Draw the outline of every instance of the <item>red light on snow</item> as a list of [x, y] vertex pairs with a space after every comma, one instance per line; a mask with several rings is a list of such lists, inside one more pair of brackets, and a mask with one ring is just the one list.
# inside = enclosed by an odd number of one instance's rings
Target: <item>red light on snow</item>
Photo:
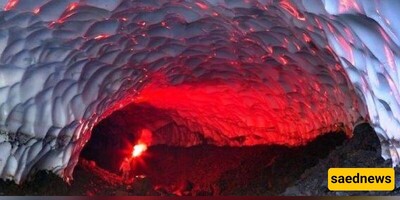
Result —
[[143, 144], [138, 144], [134, 146], [133, 149], [132, 153], [132, 157], [140, 157], [138, 156], [142, 155], [143, 152], [147, 150], [147, 145]]
[[198, 3], [194, 3], [202, 9], [205, 10], [209, 9], [208, 8], [208, 6], [207, 5], [203, 3], [197, 2]]
[[67, 8], [68, 11], [71, 11], [77, 8], [79, 4], [78, 2], [73, 2], [72, 4], [71, 2]]
[[6, 11], [13, 9], [17, 4], [19, 0], [9, 0], [5, 6], [4, 9]]
[[101, 34], [95, 37], [93, 38], [97, 40], [108, 38], [106, 37], [110, 37], [109, 36], [108, 34]]
[[34, 10], [34, 14], [39, 14], [40, 12], [40, 6], [39, 8], [35, 8]]

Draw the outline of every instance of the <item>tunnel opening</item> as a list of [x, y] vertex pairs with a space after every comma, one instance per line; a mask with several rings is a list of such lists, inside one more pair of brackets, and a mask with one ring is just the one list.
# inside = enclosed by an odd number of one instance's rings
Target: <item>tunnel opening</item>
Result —
[[[125, 158], [129, 158], [134, 156], [134, 148], [136, 144], [142, 143], [148, 146], [157, 144], [160, 145], [165, 144], [171, 146], [191, 146], [207, 142], [201, 133], [191, 131], [190, 129], [182, 125], [178, 125], [171, 116], [170, 111], [159, 109], [145, 103], [134, 104], [133, 102], [122, 109], [115, 112], [105, 119], [100, 121], [98, 125], [93, 128], [92, 136], [82, 151], [81, 156], [90, 160], [96, 161], [98, 166], [115, 173], [119, 173], [121, 165]], [[151, 135], [146, 136], [147, 132]]]
[[122, 175], [120, 168], [125, 159], [132, 156], [133, 146], [143, 138], [142, 131], [147, 130], [152, 131], [152, 139], [147, 141], [149, 146], [146, 152], [138, 158], [134, 158], [131, 164], [129, 176], [137, 181], [144, 178], [150, 182], [148, 190], [159, 190], [167, 194], [196, 195], [239, 194], [241, 190], [252, 190], [261, 189], [274, 194], [278, 194], [294, 181], [307, 169], [317, 164], [319, 160], [326, 157], [330, 151], [343, 143], [348, 136], [343, 132], [331, 132], [321, 135], [306, 145], [297, 147], [289, 147], [282, 145], [261, 145], [239, 146], [217, 145], [212, 139], [204, 137], [202, 133], [191, 131], [189, 127], [179, 125], [171, 115], [172, 111], [159, 109], [144, 103], [133, 103], [116, 111], [95, 126], [90, 139], [81, 153], [81, 160], [92, 162], [97, 167], [103, 169], [109, 173], [121, 177]]

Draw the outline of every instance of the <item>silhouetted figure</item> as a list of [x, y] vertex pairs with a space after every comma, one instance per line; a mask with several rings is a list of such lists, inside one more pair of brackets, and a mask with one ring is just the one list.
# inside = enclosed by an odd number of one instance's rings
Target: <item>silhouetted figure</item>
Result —
[[122, 175], [122, 178], [125, 180], [123, 181], [128, 181], [130, 177], [131, 167], [131, 159], [129, 158], [125, 158], [120, 167], [120, 171]]

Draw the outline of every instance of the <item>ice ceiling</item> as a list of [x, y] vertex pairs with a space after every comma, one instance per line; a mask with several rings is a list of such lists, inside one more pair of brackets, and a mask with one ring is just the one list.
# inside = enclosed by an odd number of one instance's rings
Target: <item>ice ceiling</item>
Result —
[[213, 144], [237, 146], [261, 144], [302, 145], [328, 131], [344, 130], [350, 137], [355, 124], [365, 121], [370, 122], [381, 139], [383, 158], [392, 158], [394, 166], [399, 163], [400, 117], [399, 71], [400, 1], [340, 0], [173, 0], [62, 0], [0, 0], [0, 62], [0, 178], [21, 182], [31, 173], [42, 169], [51, 170], [69, 181], [81, 150], [90, 137], [92, 128], [101, 120], [117, 110], [133, 104], [139, 106], [135, 111], [144, 127], [153, 131], [172, 122], [186, 130], [170, 129], [168, 137], [156, 136], [153, 142], [187, 146], [198, 144], [201, 140], [184, 133], [200, 133], [203, 139]]

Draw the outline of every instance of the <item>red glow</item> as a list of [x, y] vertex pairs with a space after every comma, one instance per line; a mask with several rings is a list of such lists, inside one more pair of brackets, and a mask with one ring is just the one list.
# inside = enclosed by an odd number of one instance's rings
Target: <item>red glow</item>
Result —
[[133, 147], [133, 150], [131, 156], [135, 158], [136, 157], [138, 157], [143, 154], [143, 151], [144, 153], [147, 149], [147, 145], [142, 143], [138, 144]]
[[[64, 23], [66, 19], [72, 15], [73, 15], [73, 12], [70, 12], [76, 9], [79, 5], [79, 3], [77, 2], [72, 2], [74, 3], [70, 3], [64, 12], [61, 16], [60, 18], [55, 21], [54, 21], [49, 24], [49, 28], [55, 28], [53, 27], [57, 24], [61, 24]], [[40, 10], [39, 11], [40, 13]]]
[[391, 47], [389, 47], [386, 45], [384, 45], [384, 50], [386, 58], [388, 62], [388, 64], [391, 68], [392, 70], [396, 70], [396, 64], [394, 55], [390, 48]]
[[359, 6], [356, 1], [350, 0], [340, 0], [339, 3], [339, 12], [343, 13], [344, 12], [348, 12], [352, 10], [354, 10], [358, 12], [361, 12], [361, 10]]
[[[227, 83], [221, 83], [205, 80], [200, 83], [182, 84], [178, 86], [166, 86], [160, 87], [161, 83], [150, 84], [142, 90], [140, 96], [135, 99], [135, 103], [145, 103], [162, 110], [173, 110], [175, 114], [170, 114], [173, 119], [195, 131], [201, 131], [206, 137], [218, 140], [221, 134], [228, 138], [248, 137], [241, 145], [272, 144], [297, 145], [303, 144], [313, 139], [320, 134], [319, 128], [325, 126], [326, 121], [339, 121], [344, 114], [341, 109], [334, 111], [335, 106], [330, 97], [321, 94], [326, 90], [325, 86], [311, 77], [304, 75], [294, 79], [289, 75], [280, 77], [288, 83], [287, 87], [296, 88], [296, 92], [300, 95], [293, 100], [288, 98], [284, 95], [286, 91], [279, 82], [271, 81], [268, 86], [254, 83], [245, 83], [238, 80]], [[276, 73], [272, 70], [259, 76], [276, 76], [271, 74]], [[282, 56], [280, 61], [287, 64], [289, 60]], [[240, 67], [240, 62], [232, 62], [233, 67]], [[302, 89], [291, 85], [305, 85]], [[338, 115], [332, 115], [333, 112], [339, 112]], [[163, 78], [157, 77], [159, 81]], [[258, 138], [253, 140], [252, 136]], [[216, 141], [222, 143], [226, 141], [220, 141]]]
[[93, 39], [95, 39], [98, 40], [107, 38], [108, 37], [110, 36], [107, 34], [101, 34], [97, 36]]
[[78, 2], [73, 2], [72, 4], [71, 2], [67, 8], [67, 11], [71, 11], [75, 9], [76, 9], [79, 4]]
[[346, 39], [342, 36], [337, 36], [336, 38], [341, 46], [341, 47], [344, 51], [346, 55], [348, 61], [353, 65], [355, 65], [355, 62], [353, 53], [351, 44], [349, 44], [347, 39]]
[[309, 42], [311, 41], [311, 38], [305, 33], [303, 33], [303, 37], [304, 41]]
[[34, 14], [39, 14], [40, 12], [40, 7], [35, 9], [34, 10]]
[[206, 4], [199, 2], [194, 3], [202, 9], [205, 10], [209, 9], [208, 8], [208, 6]]
[[5, 6], [4, 9], [6, 11], [13, 9], [17, 4], [19, 1], [20, 0], [9, 0]]
[[280, 3], [282, 7], [283, 8], [287, 11], [293, 16], [297, 18], [298, 20], [305, 21], [305, 19], [304, 15], [303, 15], [298, 11], [294, 5], [293, 5], [288, 1], [283, 1]]

